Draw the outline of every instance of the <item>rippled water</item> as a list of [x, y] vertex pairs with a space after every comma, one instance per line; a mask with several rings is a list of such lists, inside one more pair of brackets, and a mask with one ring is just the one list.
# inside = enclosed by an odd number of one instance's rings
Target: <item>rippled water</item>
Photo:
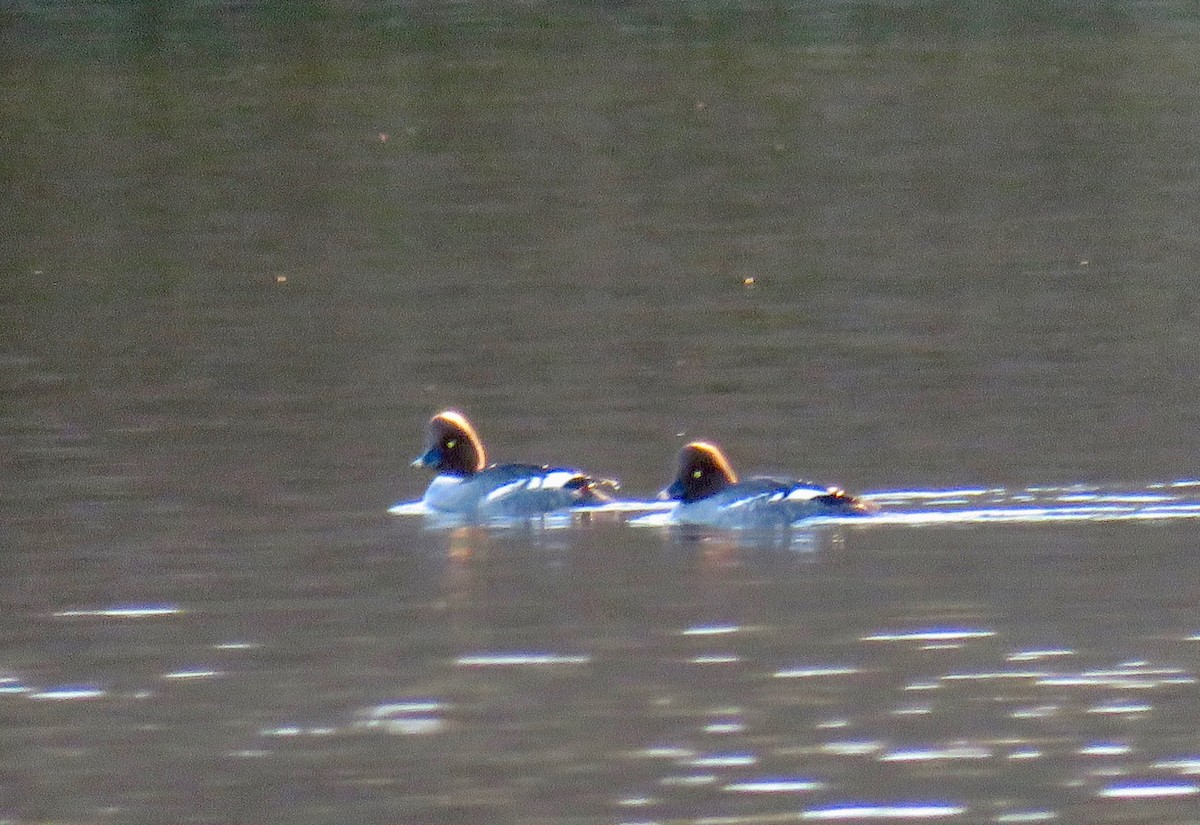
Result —
[[[542, 4], [24, 4], [0, 10], [3, 128], [0, 282], [0, 823], [767, 823], [796, 821], [1193, 822], [1200, 799], [1200, 485], [1200, 301], [1193, 286], [1200, 214], [1200, 82], [1194, 9], [1184, 3], [954, 6], [921, 3], [662, 5], [636, 2], [560, 8]], [[764, 536], [675, 528], [658, 512], [612, 508], [531, 525], [442, 525], [387, 509], [419, 497], [429, 477], [409, 468], [429, 414], [451, 405], [471, 414], [495, 459], [571, 464], [613, 478], [637, 501], [665, 484], [684, 440], [714, 439], [740, 470], [795, 473], [866, 492], [880, 512]]]
[[[956, 505], [910, 493], [891, 495], [878, 518], [797, 530], [784, 542], [591, 520], [560, 528], [432, 528], [419, 517], [353, 518], [291, 536], [252, 529], [197, 547], [102, 548], [10, 561], [9, 593], [22, 578], [24, 597], [10, 616], [0, 696], [5, 709], [6, 809], [16, 818], [231, 821], [241, 817], [319, 821], [330, 816], [413, 822], [477, 821], [716, 822], [953, 818], [963, 821], [1186, 821], [1194, 810], [1200, 750], [1193, 721], [1200, 710], [1200, 582], [1193, 521], [1172, 517], [1112, 522], [1095, 514], [1063, 522], [1013, 505], [996, 506], [997, 491], [959, 491]], [[1167, 508], [1171, 503], [1138, 501], [1132, 508]]]

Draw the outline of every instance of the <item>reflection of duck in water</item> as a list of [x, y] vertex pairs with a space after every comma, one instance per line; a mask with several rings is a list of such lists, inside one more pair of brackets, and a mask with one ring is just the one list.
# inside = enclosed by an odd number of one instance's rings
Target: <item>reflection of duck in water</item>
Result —
[[530, 517], [578, 506], [593, 506], [607, 503], [618, 484], [613, 481], [593, 478], [577, 470], [527, 464], [488, 464], [482, 441], [469, 421], [459, 412], [448, 410], [431, 417], [428, 426], [425, 452], [413, 462], [413, 466], [430, 468], [438, 473], [425, 492], [422, 502], [430, 512], [468, 518], [515, 518]]
[[812, 517], [861, 515], [872, 511], [868, 504], [838, 488], [780, 477], [752, 477], [740, 481], [718, 446], [705, 442], [691, 442], [680, 450], [678, 472], [673, 482], [660, 493], [660, 497], [679, 501], [671, 512], [671, 519], [677, 523], [753, 529], [786, 526]]

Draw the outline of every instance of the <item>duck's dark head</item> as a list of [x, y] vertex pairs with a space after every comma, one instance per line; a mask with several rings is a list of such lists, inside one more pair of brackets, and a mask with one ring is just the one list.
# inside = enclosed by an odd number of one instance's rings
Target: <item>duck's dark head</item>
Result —
[[691, 442], [683, 447], [679, 454], [678, 472], [673, 482], [659, 494], [660, 498], [676, 500], [689, 503], [711, 496], [737, 481], [737, 477], [728, 461], [718, 447], [706, 442]]
[[486, 466], [486, 454], [480, 438], [467, 418], [457, 411], [448, 410], [439, 413], [431, 418], [427, 426], [426, 451], [412, 462], [412, 466], [430, 468], [441, 474], [468, 476], [480, 471]]

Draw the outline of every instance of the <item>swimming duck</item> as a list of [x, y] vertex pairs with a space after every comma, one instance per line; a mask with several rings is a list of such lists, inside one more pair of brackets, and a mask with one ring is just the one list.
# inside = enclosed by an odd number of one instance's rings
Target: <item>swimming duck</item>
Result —
[[526, 464], [488, 464], [482, 441], [473, 426], [461, 412], [446, 410], [433, 416], [427, 425], [426, 450], [411, 466], [433, 469], [438, 473], [425, 492], [422, 502], [428, 510], [447, 515], [481, 518], [526, 518], [578, 506], [593, 506], [607, 503], [618, 485], [615, 481], [594, 478], [574, 469]]
[[724, 527], [765, 528], [789, 525], [810, 517], [860, 515], [871, 511], [866, 503], [838, 488], [788, 478], [768, 477], [752, 477], [740, 481], [719, 447], [707, 442], [697, 441], [684, 445], [679, 454], [678, 472], [673, 482], [659, 494], [660, 498], [672, 499], [678, 502], [671, 514], [672, 520], [681, 523]]

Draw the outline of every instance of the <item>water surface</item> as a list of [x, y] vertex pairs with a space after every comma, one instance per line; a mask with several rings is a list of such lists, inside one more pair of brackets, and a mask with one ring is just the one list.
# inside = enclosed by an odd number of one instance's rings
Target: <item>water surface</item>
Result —
[[[977, 4], [503, 5], [39, 4], [0, 12], [4, 244], [0, 244], [0, 713], [0, 819], [20, 822], [768, 823], [785, 821], [1182, 822], [1194, 820], [1200, 765], [1195, 488], [1200, 376], [1195, 278], [1199, 112], [1194, 9], [1173, 3], [984, 7]], [[434, 529], [385, 508], [418, 497], [428, 478], [410, 469], [428, 415], [449, 405], [471, 414], [496, 459], [578, 464], [647, 497], [669, 480], [677, 447], [691, 437], [720, 441], [741, 471], [787, 471], [881, 496], [878, 521], [823, 525], [766, 542], [591, 519], [559, 529]]]

